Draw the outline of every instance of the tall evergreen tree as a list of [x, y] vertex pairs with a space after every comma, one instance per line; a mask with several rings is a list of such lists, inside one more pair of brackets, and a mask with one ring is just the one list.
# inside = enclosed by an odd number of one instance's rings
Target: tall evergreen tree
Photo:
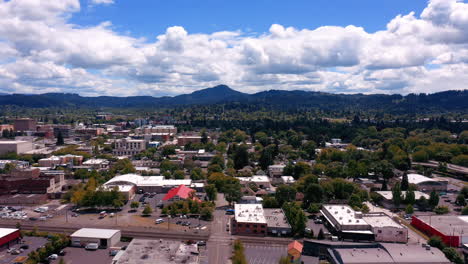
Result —
[[399, 207], [401, 203], [401, 197], [402, 195], [400, 183], [396, 183], [394, 187], [392, 189], [393, 202], [396, 207]]
[[64, 145], [64, 139], [62, 134], [60, 130], [57, 135], [57, 140], [56, 145], [59, 146]]
[[409, 187], [408, 176], [405, 172], [402, 178], [401, 185], [401, 190], [403, 191], [407, 191]]

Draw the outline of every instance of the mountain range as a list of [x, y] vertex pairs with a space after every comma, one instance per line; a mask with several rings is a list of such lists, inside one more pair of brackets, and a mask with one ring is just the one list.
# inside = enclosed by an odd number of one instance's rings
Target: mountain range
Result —
[[51, 93], [32, 95], [18, 94], [0, 95], [0, 106], [12, 106], [38, 108], [53, 107], [128, 108], [154, 108], [193, 105], [226, 104], [255, 104], [261, 106], [295, 109], [304, 108], [313, 108], [327, 110], [367, 110], [371, 109], [378, 110], [389, 110], [393, 112], [409, 112], [418, 113], [455, 111], [464, 113], [468, 112], [468, 90], [458, 91], [448, 91], [430, 94], [410, 94], [405, 96], [397, 94], [390, 95], [378, 94], [365, 95], [361, 94], [337, 94], [296, 90], [292, 91], [272, 90], [249, 94], [236, 91], [225, 85], [220, 85], [196, 91], [192, 93], [169, 97], [134, 96], [126, 97], [101, 96], [95, 97], [85, 97], [77, 94]]

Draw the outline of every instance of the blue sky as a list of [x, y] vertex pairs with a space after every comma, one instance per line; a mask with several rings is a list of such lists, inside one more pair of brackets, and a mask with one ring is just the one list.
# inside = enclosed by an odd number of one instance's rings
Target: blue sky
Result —
[[294, 0], [288, 1], [266, 0], [237, 0], [233, 1], [221, 0], [205, 0], [201, 1], [185, 0], [117, 0], [111, 5], [92, 5], [89, 0], [82, 1], [83, 11], [73, 15], [71, 22], [82, 25], [94, 25], [106, 21], [111, 21], [117, 31], [137, 37], [153, 38], [157, 35], [165, 32], [168, 27], [175, 26], [182, 26], [190, 33], [211, 33], [219, 31], [232, 31], [241, 30], [245, 32], [263, 33], [268, 31], [272, 24], [280, 24], [286, 27], [290, 26], [298, 28], [315, 28], [327, 25], [345, 26], [354, 25], [364, 27], [369, 33], [385, 29], [386, 25], [391, 19], [400, 14], [407, 14], [413, 11], [420, 13], [427, 5], [427, 0]]
[[338, 93], [383, 93], [387, 94], [430, 93], [442, 91], [468, 89], [468, 4], [463, 0], [293, 0], [289, 1], [259, 0], [190, 0], [0, 0], [0, 93], [41, 93], [56, 92], [77, 93], [88, 96], [109, 95], [125, 96], [132, 95], [146, 95], [159, 96], [183, 94], [223, 83], [239, 91], [250, 93], [273, 89], [316, 91]]

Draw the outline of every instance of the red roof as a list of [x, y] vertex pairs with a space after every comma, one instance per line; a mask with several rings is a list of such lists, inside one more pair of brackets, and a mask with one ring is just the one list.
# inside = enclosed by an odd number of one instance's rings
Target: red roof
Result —
[[163, 200], [169, 200], [176, 196], [178, 196], [182, 199], [186, 199], [189, 198], [191, 193], [196, 191], [193, 189], [189, 188], [184, 185], [179, 185], [181, 186], [173, 188], [164, 196]]
[[294, 249], [298, 251], [298, 252], [302, 252], [303, 246], [302, 244], [297, 241], [295, 241], [291, 242], [288, 246], [288, 252], [292, 249]]

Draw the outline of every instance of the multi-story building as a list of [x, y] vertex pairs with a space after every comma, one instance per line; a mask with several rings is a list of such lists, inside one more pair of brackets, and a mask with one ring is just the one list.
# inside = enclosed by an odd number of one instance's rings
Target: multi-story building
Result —
[[141, 134], [151, 134], [156, 133], [173, 134], [171, 135], [177, 134], [177, 129], [175, 126], [171, 125], [159, 125], [155, 126], [147, 126], [141, 127], [136, 129], [136, 133]]
[[283, 176], [283, 172], [285, 167], [285, 165], [279, 164], [275, 165], [272, 165], [268, 166], [268, 172], [270, 177], [274, 178], [278, 178], [282, 176]]
[[261, 204], [235, 204], [235, 211], [234, 218], [232, 218], [231, 225], [232, 234], [239, 235], [247, 235], [266, 236], [268, 231], [267, 228], [267, 221], [265, 217], [263, 208]]
[[110, 163], [109, 160], [105, 159], [90, 159], [83, 162], [83, 165], [96, 170], [106, 169], [108, 168]]
[[74, 136], [74, 131], [71, 126], [72, 125], [57, 124], [52, 126], [54, 135], [56, 137], [61, 133], [64, 138], [69, 138]]
[[114, 151], [113, 149], [113, 154], [117, 156], [132, 156], [137, 154], [145, 150], [146, 148], [146, 143], [144, 140], [136, 139], [124, 138], [126, 139], [117, 139], [115, 142]]
[[265, 208], [264, 211], [264, 216], [267, 222], [267, 228], [268, 234], [275, 236], [286, 236], [290, 234], [292, 230], [290, 225], [282, 209], [280, 208]]
[[40, 159], [38, 162], [40, 167], [47, 167], [52, 168], [56, 166], [63, 165], [81, 165], [83, 160], [83, 156], [67, 154], [67, 155], [56, 156], [52, 156], [47, 158]]
[[37, 124], [35, 120], [33, 119], [27, 118], [23, 118], [21, 119], [16, 119], [14, 122], [14, 127], [15, 131], [21, 131], [19, 132], [28, 131], [36, 131], [37, 127], [36, 126]]
[[61, 189], [64, 184], [64, 179], [63, 174], [59, 175], [48, 175], [42, 174], [38, 168], [30, 168], [32, 169], [18, 170], [13, 170], [9, 175], [0, 175], [0, 194], [25, 193], [30, 193], [49, 194], [61, 191]]
[[10, 141], [0, 141], [0, 155], [5, 154], [9, 152], [13, 152], [17, 154], [22, 154], [29, 151], [33, 150], [33, 143], [30, 141], [8, 140]]
[[9, 131], [14, 130], [14, 126], [13, 125], [5, 124], [0, 124], [0, 133], [4, 132], [3, 131], [3, 130], [7, 130]]
[[373, 240], [381, 242], [396, 242], [405, 243], [407, 242], [408, 234], [407, 228], [394, 221], [391, 217], [382, 212], [374, 213], [365, 213], [354, 211], [349, 205], [323, 205], [321, 212], [327, 221], [326, 223], [334, 234], [344, 239], [360, 240], [364, 240], [368, 241]]
[[189, 143], [201, 143], [201, 141], [202, 137], [198, 135], [182, 135], [177, 137], [179, 147], [180, 146], [184, 146]]

